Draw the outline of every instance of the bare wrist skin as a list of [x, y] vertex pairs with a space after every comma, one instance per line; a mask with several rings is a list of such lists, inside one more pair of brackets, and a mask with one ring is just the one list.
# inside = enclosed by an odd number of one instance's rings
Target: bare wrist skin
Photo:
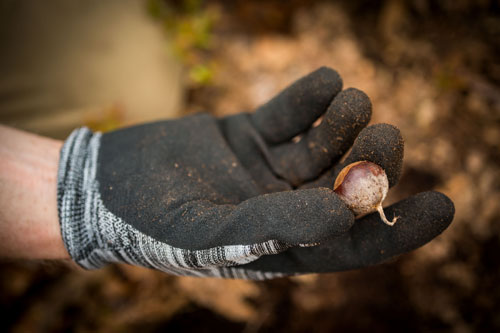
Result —
[[57, 210], [57, 174], [60, 150], [63, 142], [32, 134], [0, 125], [0, 257], [16, 259], [68, 259], [69, 257], [62, 241]]

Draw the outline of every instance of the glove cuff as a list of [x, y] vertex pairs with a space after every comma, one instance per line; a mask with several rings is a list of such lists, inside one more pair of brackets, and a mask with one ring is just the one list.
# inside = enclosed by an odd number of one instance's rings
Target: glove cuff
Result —
[[80, 259], [85, 258], [92, 250], [95, 237], [93, 234], [91, 223], [86, 223], [91, 219], [87, 214], [93, 210], [89, 206], [92, 202], [92, 198], [87, 197], [93, 191], [89, 191], [97, 169], [97, 162], [101, 133], [94, 133], [85, 127], [73, 131], [64, 144], [60, 154], [60, 159], [58, 172], [57, 191], [58, 211], [62, 236], [64, 244], [68, 252], [74, 261], [78, 263]]

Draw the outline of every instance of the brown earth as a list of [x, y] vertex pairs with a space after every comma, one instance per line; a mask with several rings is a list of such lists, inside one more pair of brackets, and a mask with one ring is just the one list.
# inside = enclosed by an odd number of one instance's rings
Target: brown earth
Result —
[[316, 2], [292, 1], [285, 5], [277, 1], [211, 1], [206, 5], [219, 13], [214, 34], [214, 46], [207, 55], [217, 66], [214, 82], [209, 86], [192, 85], [187, 88], [186, 113], [207, 110], [221, 116], [255, 108], [298, 77], [324, 65], [336, 68], [343, 78], [345, 87], [356, 87], [365, 91], [373, 101], [373, 123], [386, 122], [400, 127], [406, 142], [404, 174], [400, 182], [390, 193], [389, 203], [424, 190], [439, 189], [455, 201], [456, 217], [450, 228], [432, 242], [416, 251], [375, 267], [342, 273], [315, 275], [261, 282], [234, 281], [174, 277], [149, 270], [114, 264], [98, 271], [84, 272], [68, 268], [58, 263], [0, 263], [0, 305], [3, 327], [14, 332], [41, 331], [138, 331], [147, 332], [175, 330], [264, 332], [269, 331], [307, 332], [356, 331], [416, 331], [490, 332], [500, 330], [500, 207], [500, 7], [495, 1], [472, 2], [388, 1], [359, 1], [347, 6], [337, 2]]

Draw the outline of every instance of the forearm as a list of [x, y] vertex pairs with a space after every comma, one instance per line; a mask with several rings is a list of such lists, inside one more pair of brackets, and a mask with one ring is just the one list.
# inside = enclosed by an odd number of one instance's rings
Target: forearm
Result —
[[20, 131], [0, 125], [0, 257], [36, 259], [61, 259], [70, 258], [62, 242], [57, 211], [57, 172], [60, 150], [62, 142]]

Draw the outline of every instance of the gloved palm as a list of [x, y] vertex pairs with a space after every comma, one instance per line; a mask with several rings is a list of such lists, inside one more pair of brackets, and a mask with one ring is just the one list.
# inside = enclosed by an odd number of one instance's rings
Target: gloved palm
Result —
[[[374, 125], [363, 130], [371, 116], [371, 105], [367, 96], [359, 90], [349, 89], [341, 92], [342, 82], [337, 73], [329, 68], [321, 68], [298, 81], [253, 113], [245, 113], [218, 119], [204, 113], [176, 120], [153, 123], [102, 134], [83, 129], [74, 132], [62, 149], [59, 176], [59, 208], [64, 241], [72, 258], [85, 268], [97, 268], [109, 262], [122, 262], [154, 268], [179, 275], [214, 276], [259, 279], [313, 272], [329, 272], [371, 265], [423, 245], [445, 229], [453, 218], [453, 205], [444, 195], [434, 192], [420, 194], [397, 204], [386, 210], [387, 215], [398, 214], [401, 220], [392, 228], [381, 223], [376, 215], [369, 215], [354, 223], [354, 216], [331, 189], [335, 176], [345, 164], [360, 160], [371, 160], [386, 169], [392, 187], [400, 176], [403, 154], [403, 143], [398, 130], [390, 125]], [[344, 163], [337, 162], [353, 144], [352, 150]], [[322, 123], [316, 127], [311, 125], [322, 115]]]

